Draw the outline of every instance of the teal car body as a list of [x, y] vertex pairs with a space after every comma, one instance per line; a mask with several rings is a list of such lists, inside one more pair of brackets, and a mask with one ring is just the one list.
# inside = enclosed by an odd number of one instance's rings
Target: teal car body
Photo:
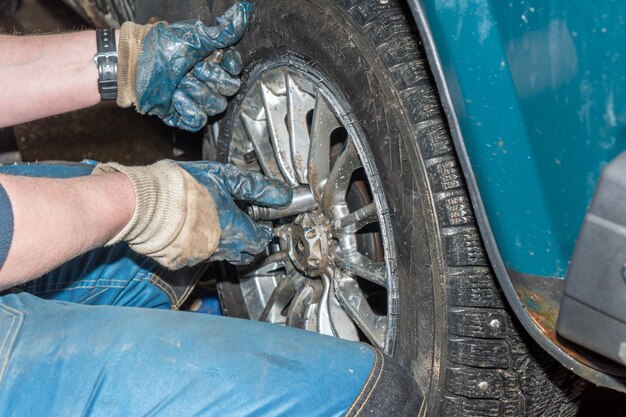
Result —
[[556, 335], [555, 325], [563, 283], [571, 261], [577, 237], [603, 167], [626, 148], [626, 57], [622, 51], [626, 41], [626, 3], [613, 0], [599, 0], [591, 3], [574, 1], [418, 0], [409, 0], [426, 49], [469, 189], [476, 215], [492, 266], [515, 313], [531, 336], [546, 350], [570, 369], [595, 383], [624, 391], [626, 386], [615, 370], [571, 348]]
[[591, 2], [553, 1], [424, 0], [424, 5], [437, 47], [472, 167], [493, 232], [506, 267], [522, 273], [557, 278], [565, 277], [582, 220], [602, 168], [626, 146], [626, 55], [620, 46], [626, 45], [626, 2], [603, 0]]

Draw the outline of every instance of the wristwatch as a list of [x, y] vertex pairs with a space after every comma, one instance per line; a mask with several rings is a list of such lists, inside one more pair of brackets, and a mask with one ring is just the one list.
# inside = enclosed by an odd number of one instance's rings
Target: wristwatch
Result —
[[115, 29], [108, 28], [106, 29], [96, 29], [97, 51], [94, 60], [97, 66], [99, 75], [98, 83], [98, 87], [100, 95], [103, 100], [116, 100], [118, 91], [117, 82], [118, 57], [116, 48], [115, 35]]

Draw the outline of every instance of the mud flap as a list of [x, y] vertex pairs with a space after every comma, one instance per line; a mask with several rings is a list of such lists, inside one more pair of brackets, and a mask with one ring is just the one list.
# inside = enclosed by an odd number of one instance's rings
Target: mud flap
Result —
[[599, 181], [590, 207], [585, 217], [567, 276], [557, 324], [557, 332], [563, 337], [626, 366], [626, 171], [626, 151], [614, 159], [605, 169]]

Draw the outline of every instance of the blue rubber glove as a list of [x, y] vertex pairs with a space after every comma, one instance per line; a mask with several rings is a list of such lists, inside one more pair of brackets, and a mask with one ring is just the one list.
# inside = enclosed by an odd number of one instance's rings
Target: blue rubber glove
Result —
[[253, 255], [260, 253], [267, 245], [273, 237], [273, 230], [269, 227], [256, 223], [234, 203], [234, 199], [263, 206], [278, 207], [288, 205], [292, 198], [292, 190], [277, 180], [268, 178], [256, 172], [241, 170], [233, 165], [209, 161], [197, 162], [175, 162], [207, 189], [213, 198], [218, 212], [221, 237], [218, 248], [209, 260], [224, 260], [237, 265], [250, 263], [253, 259]]
[[283, 183], [251, 171], [243, 171], [234, 166], [215, 162], [180, 162], [165, 160], [146, 166], [125, 166], [115, 163], [98, 164], [92, 172], [92, 176], [116, 172], [126, 175], [133, 187], [135, 198], [135, 210], [133, 216], [124, 228], [105, 245], [112, 245], [125, 241], [134, 251], [150, 257], [165, 267], [173, 270], [207, 261], [225, 260], [235, 264], [243, 264], [251, 262], [256, 254], [261, 253], [273, 237], [273, 230], [265, 225], [257, 224], [235, 204], [235, 200], [268, 206], [283, 206], [291, 203], [292, 191]]
[[209, 116], [224, 112], [227, 103], [226, 97], [234, 95], [239, 89], [239, 80], [236, 76], [240, 73], [242, 68], [241, 57], [234, 51], [227, 49], [221, 63], [205, 62], [206, 58], [214, 51], [228, 48], [238, 42], [243, 35], [248, 24], [252, 4], [248, 1], [241, 1], [233, 6], [222, 16], [217, 19], [218, 26], [209, 27], [198, 21], [188, 21], [171, 24], [139, 25], [127, 21], [121, 28], [119, 43], [118, 104], [124, 108], [134, 104], [140, 113], [159, 116], [168, 125], [196, 132], [205, 125]]

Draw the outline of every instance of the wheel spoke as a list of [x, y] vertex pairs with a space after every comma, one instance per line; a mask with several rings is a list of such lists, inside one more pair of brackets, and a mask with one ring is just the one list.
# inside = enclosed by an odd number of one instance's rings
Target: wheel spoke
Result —
[[371, 203], [363, 207], [336, 221], [333, 224], [333, 234], [337, 235], [350, 234], [355, 233], [362, 228], [378, 221], [377, 210], [374, 203]]
[[343, 339], [354, 341], [359, 341], [359, 335], [357, 329], [357, 327], [352, 319], [337, 299], [335, 291], [331, 291], [329, 299], [329, 308], [333, 329], [337, 332], [336, 336]]
[[335, 295], [346, 311], [369, 340], [376, 346], [380, 348], [384, 348], [387, 329], [387, 320], [386, 316], [378, 315], [373, 311], [365, 298], [363, 293], [354, 279], [345, 276], [335, 280]]
[[260, 82], [260, 87], [267, 120], [267, 125], [274, 152], [278, 166], [288, 184], [292, 186], [298, 185], [296, 175], [291, 158], [291, 148], [288, 128], [285, 122], [285, 117], [287, 114], [287, 101], [285, 97], [276, 95], [270, 90], [266, 84]]
[[323, 187], [327, 180], [330, 169], [330, 137], [333, 130], [340, 126], [336, 117], [325, 98], [319, 92], [316, 97], [311, 132], [311, 136], [308, 163], [308, 174], [310, 187], [316, 198], [320, 198]]
[[323, 287], [322, 295], [319, 302], [317, 314], [317, 331], [319, 333], [331, 336], [335, 336], [338, 334], [333, 327], [329, 306], [329, 296], [331, 285], [330, 277], [326, 274], [321, 276]]
[[292, 161], [298, 181], [303, 184], [308, 184], [308, 173], [307, 166], [309, 155], [309, 134], [307, 124], [307, 114], [315, 105], [315, 100], [312, 96], [301, 89], [290, 75], [285, 74], [287, 89], [288, 117], [287, 121], [290, 139], [290, 143], [292, 154]]
[[332, 210], [332, 206], [338, 204], [345, 204], [346, 195], [351, 179], [353, 172], [362, 166], [359, 156], [353, 142], [349, 139], [343, 152], [339, 155], [328, 176], [328, 180], [324, 185], [321, 203], [323, 209], [326, 214], [333, 216]]
[[339, 250], [334, 253], [335, 261], [338, 266], [348, 272], [372, 282], [385, 287], [387, 286], [387, 280], [385, 264], [384, 262], [375, 262], [366, 256], [356, 251], [349, 251]]
[[277, 165], [272, 148], [264, 145], [270, 141], [266, 120], [256, 120], [250, 116], [243, 112], [242, 111], [240, 118], [246, 134], [253, 146], [256, 154], [257, 159], [265, 175], [266, 175], [272, 178], [283, 180], [284, 178], [280, 170]]
[[246, 278], [248, 277], [266, 275], [273, 275], [274, 271], [287, 266], [288, 256], [285, 252], [278, 252], [263, 259], [261, 263], [257, 263], [247, 266], [240, 267], [239, 272], [241, 276]]
[[307, 279], [295, 271], [289, 274], [288, 274], [281, 280], [269, 299], [259, 319], [261, 321], [284, 324], [287, 319], [281, 313], [293, 298], [298, 291], [303, 287]]
[[315, 299], [315, 287], [314, 289], [310, 282], [297, 292], [292, 301], [288, 313], [286, 323], [287, 326], [303, 328], [312, 331], [317, 331], [315, 320], [316, 316], [314, 313], [317, 306]]

